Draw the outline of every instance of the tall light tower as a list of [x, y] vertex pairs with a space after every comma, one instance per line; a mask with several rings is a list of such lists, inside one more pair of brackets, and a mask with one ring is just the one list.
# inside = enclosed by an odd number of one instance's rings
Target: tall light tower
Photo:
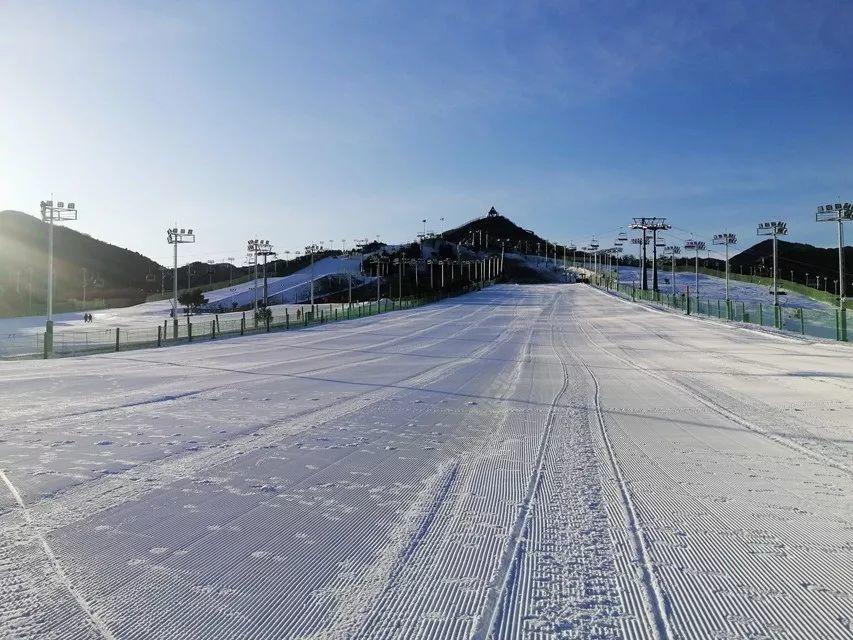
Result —
[[173, 245], [174, 251], [173, 255], [174, 259], [173, 267], [173, 297], [172, 304], [173, 326], [173, 338], [177, 340], [178, 334], [178, 244], [189, 243], [195, 243], [196, 239], [192, 229], [180, 229], [176, 227], [167, 229], [167, 242]]
[[214, 271], [214, 267], [216, 263], [214, 259], [210, 259], [205, 262], [208, 264], [209, 281], [209, 285], [212, 286], [213, 280]]
[[844, 265], [844, 232], [843, 225], [844, 221], [853, 220], [853, 204], [847, 202], [818, 206], [816, 214], [816, 222], [838, 222], [838, 245], [839, 287], [838, 291], [842, 339], [846, 341], [846, 293]]
[[77, 220], [77, 211], [75, 203], [69, 202], [67, 204], [61, 201], [55, 202], [52, 199], [40, 202], [42, 221], [48, 224], [48, 267], [47, 300], [46, 329], [44, 340], [44, 357], [48, 358], [53, 349], [53, 290], [54, 286], [53, 265], [54, 223], [59, 222]]
[[314, 309], [314, 257], [315, 253], [323, 251], [323, 246], [315, 243], [305, 247], [305, 253], [310, 255], [311, 274], [310, 293], [310, 305], [311, 303], [312, 313]]
[[706, 250], [706, 244], [704, 241], [700, 241], [689, 239], [685, 243], [685, 250], [695, 250], [695, 293], [698, 300], [699, 290], [699, 252]]
[[268, 307], [268, 288], [267, 265], [268, 256], [276, 254], [269, 240], [255, 240], [255, 256], [263, 256], [263, 306]]
[[681, 247], [676, 245], [671, 245], [664, 248], [664, 254], [671, 257], [671, 288], [673, 297], [676, 293], [675, 272], [676, 257], [681, 253]]
[[[779, 221], [772, 221], [760, 223], [757, 229], [757, 235], [762, 236], [772, 236], [773, 240], [773, 283], [774, 307], [778, 316], [778, 285], [777, 281], [778, 267], [778, 235], [787, 235], [787, 223]], [[778, 325], [778, 317], [777, 318], [777, 327]]]
[[712, 245], [725, 245], [725, 287], [727, 310], [730, 306], [729, 285], [729, 246], [737, 243], [736, 235], [732, 233], [724, 233], [722, 234], [714, 234], [712, 241]]
[[228, 256], [227, 261], [229, 264], [229, 287], [232, 286], [233, 282], [233, 264], [236, 258]]

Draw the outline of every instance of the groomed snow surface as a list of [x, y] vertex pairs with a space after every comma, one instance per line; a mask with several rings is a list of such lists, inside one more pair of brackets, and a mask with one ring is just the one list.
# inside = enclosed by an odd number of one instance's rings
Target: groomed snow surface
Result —
[[853, 351], [846, 345], [816, 344], [650, 310], [580, 285], [500, 286], [419, 309], [289, 333], [269, 334], [165, 349], [56, 360], [0, 362], [0, 638], [242, 638], [850, 638], [853, 613], [853, 436]]

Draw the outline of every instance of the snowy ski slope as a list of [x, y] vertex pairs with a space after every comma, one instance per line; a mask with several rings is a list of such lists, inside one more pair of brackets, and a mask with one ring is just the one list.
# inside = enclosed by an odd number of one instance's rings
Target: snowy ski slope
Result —
[[[82, 312], [56, 314], [54, 318], [57, 341], [86, 341], [85, 332], [110, 331], [116, 327], [127, 329], [139, 328], [154, 329], [166, 319], [170, 318], [171, 300], [161, 300], [127, 307], [98, 310], [93, 312], [94, 324], [84, 324]], [[45, 316], [29, 316], [31, 317], [0, 318], [0, 357], [11, 357], [40, 352], [40, 343], [35, 339], [35, 335], [45, 330]], [[268, 298], [273, 309], [281, 312], [283, 305], [292, 305], [298, 300], [307, 300], [310, 294], [311, 268], [307, 267], [288, 276], [277, 278], [268, 278]], [[255, 282], [251, 281], [204, 293], [214, 309], [220, 306], [229, 311], [219, 316], [224, 320], [238, 319], [242, 313], [229, 313], [234, 302], [243, 305], [254, 303], [255, 297]], [[367, 279], [358, 275], [360, 256], [331, 256], [317, 261], [314, 266], [314, 281], [319, 281], [333, 274], [353, 273], [353, 287]], [[263, 280], [259, 277], [257, 284], [257, 295], [259, 300], [263, 300]]]
[[853, 585], [853, 437], [853, 351], [845, 345], [816, 344], [649, 310], [580, 285], [502, 286], [414, 310], [305, 330], [154, 350], [47, 361], [0, 362], [0, 638], [253, 638], [850, 638]]

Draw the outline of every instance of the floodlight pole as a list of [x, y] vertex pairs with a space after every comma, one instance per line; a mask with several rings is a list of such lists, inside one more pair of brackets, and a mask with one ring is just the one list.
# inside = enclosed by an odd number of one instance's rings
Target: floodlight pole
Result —
[[725, 245], [725, 272], [726, 294], [726, 299], [727, 319], [731, 320], [731, 303], [729, 293], [729, 245], [737, 243], [736, 235], [732, 233], [724, 233], [722, 234], [717, 234], [714, 236], [712, 241], [714, 245]]
[[173, 266], [173, 298], [172, 302], [173, 310], [173, 338], [177, 339], [178, 309], [178, 304], [177, 300], [178, 294], [178, 243], [176, 239], [173, 243], [173, 255], [174, 259]]
[[695, 249], [695, 292], [698, 301], [699, 289], [699, 253], [701, 250], [705, 250], [706, 245], [704, 241], [699, 241], [690, 239], [685, 242], [685, 249]]
[[177, 340], [178, 334], [178, 243], [195, 243], [195, 236], [192, 229], [187, 230], [179, 229], [177, 226], [167, 230], [167, 240], [169, 244], [173, 244], [173, 267], [173, 297], [172, 301], [173, 311], [173, 338]]
[[757, 235], [772, 235], [773, 241], [773, 288], [775, 317], [778, 325], [778, 284], [777, 280], [778, 264], [778, 235], [787, 235], [787, 226], [785, 222], [773, 221], [759, 224], [757, 231]]
[[839, 309], [841, 310], [843, 325], [846, 330], [846, 316], [843, 314], [846, 306], [846, 298], [844, 248], [844, 233], [843, 224], [845, 220], [853, 220], [853, 204], [845, 202], [818, 207], [816, 218], [818, 222], [836, 221], [838, 226], [838, 252], [839, 286], [838, 294], [839, 298]]
[[256, 239], [250, 239], [247, 244], [248, 244], [247, 250], [252, 256], [252, 263], [254, 271], [253, 286], [253, 307], [256, 319], [255, 321], [257, 324], [258, 302], [257, 288], [258, 276], [258, 251], [259, 241]]
[[838, 255], [839, 275], [839, 306], [843, 311], [845, 308], [845, 284], [844, 275], [844, 236], [843, 221], [841, 217], [839, 217], [838, 224], [838, 233], [839, 251]]
[[47, 201], [41, 201], [40, 206], [42, 221], [48, 223], [48, 273], [46, 326], [44, 340], [44, 357], [48, 358], [53, 350], [53, 318], [54, 268], [53, 264], [54, 234], [54, 221], [72, 221], [77, 219], [77, 211], [74, 203], [54, 202], [52, 198]]
[[54, 225], [53, 210], [51, 206], [51, 213], [49, 218], [48, 237], [48, 271], [47, 314], [47, 322], [52, 334], [53, 316], [53, 290], [54, 286], [53, 265], [54, 241]]

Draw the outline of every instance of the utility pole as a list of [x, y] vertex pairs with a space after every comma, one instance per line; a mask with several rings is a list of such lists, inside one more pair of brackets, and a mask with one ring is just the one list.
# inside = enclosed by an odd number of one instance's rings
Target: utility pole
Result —
[[837, 222], [838, 228], [838, 257], [839, 279], [838, 300], [840, 316], [841, 339], [846, 341], [846, 296], [844, 250], [844, 231], [843, 222], [853, 220], [853, 204], [847, 202], [843, 203], [836, 203], [828, 205], [818, 206], [816, 216], [816, 222]]
[[173, 245], [174, 253], [173, 288], [172, 313], [173, 315], [173, 338], [177, 339], [178, 333], [178, 244], [189, 243], [195, 243], [196, 239], [192, 229], [179, 229], [176, 227], [167, 229], [167, 242]]
[[690, 239], [685, 242], [685, 250], [695, 250], [695, 293], [698, 300], [699, 290], [699, 252], [706, 250], [706, 245], [704, 241], [698, 241]]
[[69, 202], [67, 204], [61, 201], [55, 202], [52, 199], [40, 202], [42, 221], [48, 224], [48, 263], [47, 306], [46, 329], [44, 339], [44, 359], [48, 358], [53, 350], [53, 309], [54, 277], [53, 272], [54, 222], [73, 221], [77, 220], [77, 212], [75, 203]]
[[212, 259], [210, 259], [206, 261], [208, 265], [209, 279], [209, 285], [212, 286], [213, 281], [214, 269], [215, 261]]

